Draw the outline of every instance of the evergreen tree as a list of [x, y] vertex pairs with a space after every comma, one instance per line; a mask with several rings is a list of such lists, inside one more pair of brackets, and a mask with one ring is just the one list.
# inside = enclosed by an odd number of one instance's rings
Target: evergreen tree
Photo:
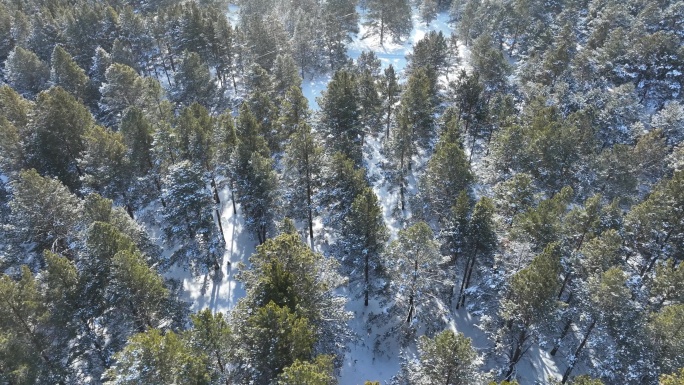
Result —
[[136, 177], [144, 177], [153, 166], [152, 157], [152, 137], [153, 129], [149, 120], [144, 114], [142, 110], [136, 107], [127, 110], [123, 117], [119, 127], [119, 131], [123, 137], [123, 142], [126, 147], [126, 157], [130, 160], [131, 170]]
[[35, 168], [42, 174], [58, 177], [69, 189], [76, 190], [80, 185], [80, 177], [84, 174], [77, 162], [84, 148], [83, 135], [93, 127], [93, 119], [88, 110], [70, 94], [60, 87], [54, 87], [38, 95], [30, 124], [28, 129], [31, 134], [24, 144], [29, 167]]
[[434, 106], [435, 90], [431, 88], [431, 83], [426, 70], [421, 67], [412, 72], [408, 80], [401, 98], [401, 103], [400, 108], [411, 133], [411, 141], [415, 143], [416, 148], [427, 148], [433, 136], [434, 130]]
[[[411, 72], [419, 68], [423, 68], [426, 72], [430, 81], [430, 88], [434, 90], [438, 89], [438, 77], [446, 73], [447, 65], [447, 58], [448, 48], [447, 41], [441, 32], [431, 31], [414, 44], [413, 51], [407, 57], [409, 62], [408, 71]], [[423, 0], [423, 4], [428, 3], [435, 0]]]
[[207, 108], [214, 106], [216, 102], [217, 91], [207, 65], [203, 63], [198, 53], [185, 51], [183, 56], [174, 75], [174, 85], [171, 91], [171, 97], [176, 103], [187, 106], [196, 102]]
[[213, 202], [210, 194], [206, 187], [201, 170], [188, 161], [183, 161], [172, 166], [163, 181], [162, 197], [166, 203], [163, 215], [165, 225], [164, 230], [165, 235], [168, 240], [178, 242], [180, 247], [172, 255], [171, 263], [189, 264], [197, 272], [205, 272], [219, 269], [218, 259], [223, 252], [224, 245], [223, 235], [219, 233], [213, 219]]
[[513, 235], [516, 237], [529, 240], [535, 250], [542, 250], [549, 244], [559, 240], [562, 224], [561, 219], [565, 212], [574, 192], [570, 187], [564, 187], [559, 193], [548, 199], [541, 201], [537, 206], [517, 215], [514, 219], [514, 226]]
[[292, 135], [291, 140], [286, 149], [284, 160], [285, 170], [284, 178], [288, 189], [285, 198], [292, 203], [290, 211], [293, 218], [307, 223], [310, 242], [312, 247], [314, 238], [313, 227], [313, 218], [317, 211], [317, 194], [321, 186], [323, 150], [318, 140], [307, 124], [304, 122], [297, 127], [297, 131]]
[[508, 366], [504, 376], [508, 381], [512, 378], [517, 364], [529, 349], [536, 326], [542, 325], [551, 321], [552, 311], [556, 305], [555, 299], [560, 285], [559, 275], [561, 270], [560, 259], [560, 250], [558, 244], [550, 244], [538, 255], [532, 261], [529, 266], [514, 274], [510, 280], [510, 294], [502, 301], [501, 316], [505, 321], [505, 325], [499, 332], [503, 334], [499, 342], [508, 359]]
[[389, 35], [393, 40], [401, 40], [409, 35], [413, 27], [411, 19], [411, 9], [408, 0], [367, 0], [368, 11], [366, 24], [372, 34], [379, 35], [381, 45], [384, 44], [385, 35]]
[[72, 94], [77, 100], [84, 101], [88, 99], [90, 87], [90, 81], [84, 70], [79, 67], [68, 52], [64, 50], [61, 46], [56, 46], [52, 53], [50, 77], [50, 84], [54, 86], [60, 86], [68, 92]]
[[238, 305], [237, 312], [247, 319], [239, 324], [237, 333], [240, 337], [242, 349], [246, 349], [245, 355], [239, 358], [246, 364], [241, 370], [247, 370], [246, 375], [262, 384], [272, 379], [297, 360], [309, 360], [313, 354], [339, 354], [338, 348], [349, 338], [346, 325], [349, 315], [344, 309], [344, 299], [333, 292], [344, 282], [336, 272], [337, 264], [332, 260], [312, 251], [303, 243], [298, 235], [286, 233], [267, 241], [257, 248], [257, 252], [250, 258], [251, 266], [249, 270], [240, 270], [239, 279], [244, 282], [247, 294]]
[[419, 10], [421, 19], [429, 26], [430, 22], [436, 18], [437, 13], [438, 9], [438, 5], [437, 0], [423, 0], [420, 6]]
[[341, 0], [337, 1], [328, 1], [324, 2], [322, 8], [323, 32], [324, 44], [327, 56], [328, 56], [331, 70], [336, 70], [343, 66], [347, 60], [346, 49], [346, 44], [351, 42], [351, 35], [358, 33], [358, 24], [359, 16], [356, 10], [357, 2], [353, 0]]
[[649, 321], [648, 328], [652, 341], [652, 347], [655, 352], [658, 365], [661, 372], [673, 372], [683, 367], [684, 363], [680, 353], [684, 347], [684, 333], [681, 326], [684, 315], [684, 304], [680, 303], [667, 306], [657, 313], [653, 314]]
[[78, 164], [84, 174], [82, 180], [84, 185], [104, 196], [120, 202], [124, 205], [129, 204], [127, 197], [128, 188], [132, 183], [130, 162], [126, 155], [126, 149], [121, 133], [111, 131], [101, 126], [93, 126], [83, 135], [84, 149]]
[[344, 219], [348, 214], [354, 200], [368, 185], [366, 178], [365, 169], [356, 167], [354, 162], [341, 153], [333, 153], [325, 162], [323, 172], [323, 181], [322, 185], [320, 205], [328, 209], [325, 215], [322, 216], [326, 225], [331, 225], [335, 228], [341, 228]]
[[417, 384], [427, 383], [434, 384], [461, 385], [477, 383], [478, 377], [475, 360], [477, 356], [471, 345], [471, 340], [460, 333], [455, 333], [450, 330], [446, 330], [430, 338], [422, 335], [418, 341], [419, 361], [417, 366], [410, 375], [410, 382]]
[[47, 382], [63, 385], [67, 383], [66, 369], [61, 359], [56, 359], [63, 356], [65, 347], [61, 338], [57, 338], [59, 330], [59, 325], [50, 325], [51, 311], [40, 290], [40, 284], [25, 265], [21, 270], [21, 277], [16, 281], [6, 275], [0, 276], [0, 294], [3, 299], [0, 303], [0, 318], [1, 334], [3, 342], [0, 346], [0, 356], [3, 362], [3, 368], [0, 378], [9, 382], [23, 384]]
[[456, 308], [465, 305], [465, 300], [473, 271], [476, 263], [488, 258], [493, 254], [497, 239], [492, 218], [494, 210], [493, 203], [489, 198], [484, 197], [479, 200], [475, 206], [466, 231], [466, 250], [468, 254], [464, 270], [460, 293]]
[[286, 91], [283, 98], [280, 102], [280, 108], [278, 120], [276, 123], [276, 128], [278, 131], [278, 138], [281, 143], [287, 141], [298, 129], [301, 124], [308, 122], [310, 115], [310, 111], [308, 107], [308, 100], [303, 95], [301, 87], [293, 87]]
[[346, 268], [350, 271], [350, 275], [358, 275], [363, 274], [363, 278], [356, 276], [352, 278], [352, 282], [362, 281], [364, 300], [364, 306], [368, 306], [370, 294], [379, 290], [375, 281], [384, 276], [383, 262], [381, 258], [384, 245], [388, 238], [388, 232], [385, 225], [381, 207], [374, 192], [370, 187], [366, 187], [354, 200], [348, 215], [345, 219], [345, 223], [342, 233], [344, 238], [343, 247], [345, 254], [343, 262]]
[[291, 365], [284, 369], [282, 373], [278, 376], [278, 385], [337, 385], [337, 380], [334, 374], [334, 366], [331, 356], [323, 355], [319, 355], [314, 360], [308, 361], [303, 361], [297, 360]]
[[42, 90], [45, 89], [49, 76], [50, 69], [37, 55], [29, 50], [16, 46], [9, 54], [4, 64], [4, 77], [10, 86], [25, 97], [32, 98]]
[[100, 104], [100, 112], [103, 116], [104, 121], [113, 125], [118, 124], [122, 118], [126, 109], [134, 106], [139, 108], [151, 115], [156, 113], [160, 109], [159, 104], [161, 100], [161, 87], [158, 81], [151, 78], [143, 78], [138, 75], [133, 68], [117, 63], [115, 63], [108, 67], [105, 73], [105, 81], [100, 88], [101, 97]]
[[446, 285], [446, 278], [443, 270], [440, 265], [442, 261], [432, 230], [426, 223], [420, 222], [399, 232], [397, 240], [391, 242], [387, 250], [384, 263], [389, 275], [391, 295], [393, 302], [391, 313], [401, 320], [398, 327], [407, 332], [416, 329], [419, 325], [425, 327], [429, 331], [435, 331], [441, 324], [441, 308], [438, 304]]
[[473, 179], [467, 159], [459, 141], [459, 137], [456, 129], [452, 128], [442, 134], [433, 154], [428, 162], [426, 170], [421, 181], [420, 189], [430, 216], [443, 221], [462, 190], [467, 191]]
[[4, 174], [9, 176], [14, 174], [22, 169], [25, 161], [20, 136], [20, 131], [9, 121], [4, 116], [0, 116], [0, 171]]
[[278, 55], [276, 58], [273, 71], [273, 90], [278, 97], [281, 98], [285, 97], [287, 92], [294, 89], [301, 89], [303, 74], [300, 76], [298, 73], [295, 62], [292, 56], [288, 55]]
[[108, 384], [117, 385], [128, 385], [159, 382], [166, 383], [189, 383], [202, 385], [211, 383], [211, 378], [207, 368], [209, 359], [204, 352], [192, 349], [182, 337], [172, 331], [168, 331], [164, 334], [158, 329], [151, 329], [145, 332], [132, 336], [123, 350], [116, 354], [117, 365], [112, 367], [106, 374], [109, 379]]
[[364, 137], [366, 133], [376, 133], [380, 127], [380, 115], [382, 108], [382, 102], [380, 98], [378, 86], [376, 83], [376, 78], [370, 70], [362, 70], [358, 77], [360, 114], [360, 122], [364, 129]]
[[327, 135], [326, 140], [327, 146], [334, 152], [342, 152], [359, 167], [362, 161], [362, 141], [363, 129], [360, 114], [360, 109], [358, 89], [358, 82], [354, 74], [345, 70], [340, 70], [335, 73], [326, 90], [318, 101], [321, 108], [320, 122], [322, 131]]
[[393, 114], [396, 109], [396, 103], [401, 91], [401, 87], [398, 82], [397, 76], [395, 72], [394, 67], [390, 64], [384, 71], [384, 75], [379, 86], [383, 105], [384, 124], [386, 128], [385, 138], [389, 141]]
[[228, 382], [232, 373], [231, 364], [236, 350], [235, 339], [231, 325], [221, 312], [214, 314], [210, 309], [205, 309], [195, 314], [190, 316], [193, 326], [188, 332], [187, 337], [190, 345], [195, 351], [206, 352], [209, 358], [215, 365], [214, 372], [218, 373], [219, 379]]

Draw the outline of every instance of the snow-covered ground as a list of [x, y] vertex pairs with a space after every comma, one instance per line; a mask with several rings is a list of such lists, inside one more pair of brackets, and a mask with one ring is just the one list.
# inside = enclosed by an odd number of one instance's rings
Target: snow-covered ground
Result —
[[221, 201], [220, 210], [224, 236], [226, 241], [226, 249], [221, 261], [221, 274], [217, 276], [209, 274], [199, 277], [193, 277], [192, 272], [175, 266], [166, 276], [183, 281], [184, 295], [183, 299], [192, 304], [191, 311], [197, 311], [208, 308], [215, 312], [226, 312], [236, 305], [238, 300], [246, 295], [243, 284], [235, 279], [235, 274], [237, 267], [240, 262], [247, 264], [250, 256], [254, 253], [256, 243], [244, 226], [244, 221], [238, 205], [238, 214], [234, 213], [229, 190], [223, 189], [219, 195]]

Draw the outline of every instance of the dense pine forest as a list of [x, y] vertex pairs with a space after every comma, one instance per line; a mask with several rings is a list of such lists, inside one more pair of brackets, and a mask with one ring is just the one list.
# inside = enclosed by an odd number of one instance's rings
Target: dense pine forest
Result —
[[61, 0], [0, 0], [0, 384], [200, 384], [309, 385], [684, 384], [684, 0]]

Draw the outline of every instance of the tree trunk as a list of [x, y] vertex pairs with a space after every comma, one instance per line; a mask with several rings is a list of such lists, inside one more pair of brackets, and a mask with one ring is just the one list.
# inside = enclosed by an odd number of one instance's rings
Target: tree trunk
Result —
[[527, 328], [524, 328], [521, 332], [516, 343], [515, 347], [512, 352], [511, 357], [508, 368], [506, 374], [504, 378], [505, 380], [510, 381], [515, 368], [515, 367], [521, 358], [523, 354], [523, 350], [522, 348], [524, 343], [527, 338]]
[[369, 255], [366, 251], [365, 257], [364, 276], [365, 282], [364, 295], [365, 297], [364, 302], [364, 306], [368, 306], [369, 302]]
[[560, 346], [562, 341], [569, 331], [572, 324], [572, 319], [569, 318], [566, 323], [554, 347], [551, 351], [550, 354], [551, 356], [555, 356]]
[[573, 355], [573, 358], [570, 363], [564, 374], [562, 379], [561, 384], [565, 384], [569, 378], [570, 375], [577, 361], [577, 357], [584, 347], [587, 341], [590, 334], [595, 326], [596, 322], [594, 319], [589, 326], [580, 344], [575, 351]]

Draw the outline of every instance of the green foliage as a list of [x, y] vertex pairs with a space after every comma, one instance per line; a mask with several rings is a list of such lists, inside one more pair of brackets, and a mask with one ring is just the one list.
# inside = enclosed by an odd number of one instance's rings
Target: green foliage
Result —
[[659, 385], [680, 385], [684, 384], [684, 368], [680, 368], [677, 373], [676, 371], [672, 374], [664, 374], [660, 376]]
[[286, 147], [283, 162], [285, 169], [284, 181], [287, 187], [286, 199], [291, 202], [289, 212], [293, 219], [306, 222], [311, 242], [313, 242], [313, 216], [317, 213], [318, 193], [321, 187], [322, 179], [323, 149], [317, 136], [312, 132], [310, 127], [306, 122], [302, 122], [291, 136], [291, 140]]
[[647, 328], [651, 338], [651, 343], [656, 355], [656, 361], [659, 365], [662, 371], [666, 373], [675, 371], [684, 366], [684, 360], [681, 355], [684, 348], [684, 304], [679, 303], [667, 306], [651, 316]]
[[421, 183], [421, 192], [429, 209], [431, 216], [441, 221], [445, 220], [450, 208], [456, 201], [460, 193], [468, 190], [473, 179], [468, 161], [455, 133], [451, 130], [443, 133], [428, 164]]
[[82, 174], [77, 162], [84, 148], [83, 136], [93, 127], [93, 119], [88, 110], [70, 94], [60, 87], [54, 87], [40, 93], [37, 98], [36, 103], [28, 129], [31, 134], [24, 143], [28, 166], [37, 169], [41, 174], [57, 177], [74, 192], [80, 185], [79, 178]]
[[211, 384], [211, 378], [207, 363], [208, 358], [204, 352], [194, 350], [178, 335], [170, 331], [163, 334], [159, 329], [151, 329], [145, 332], [132, 336], [123, 350], [115, 355], [116, 363], [107, 373], [107, 377], [111, 379], [107, 384], [116, 385], [128, 385], [152, 383], [156, 382], [170, 384], [177, 383], [198, 384]]
[[297, 359], [308, 360], [314, 352], [328, 354], [337, 354], [339, 345], [345, 342], [348, 334], [345, 324], [349, 316], [344, 309], [344, 300], [332, 293], [344, 282], [336, 272], [337, 263], [314, 252], [301, 242], [300, 235], [285, 233], [258, 246], [257, 251], [250, 259], [251, 266], [249, 270], [241, 269], [237, 278], [244, 282], [247, 294], [238, 305], [237, 313], [239, 318], [246, 320], [238, 323], [236, 333], [245, 356], [238, 358], [255, 369], [247, 369], [247, 365], [240, 370], [243, 376], [254, 378], [261, 384], [273, 379]]
[[321, 108], [321, 114], [320, 121], [323, 132], [327, 134], [327, 146], [334, 152], [341, 152], [354, 162], [357, 166], [361, 164], [362, 158], [361, 138], [363, 130], [360, 113], [358, 81], [354, 73], [344, 70], [338, 70], [333, 76], [326, 90], [318, 101]]
[[34, 243], [32, 249], [37, 252], [47, 249], [63, 250], [69, 243], [74, 233], [79, 216], [80, 204], [77, 198], [69, 192], [67, 188], [57, 180], [43, 177], [33, 170], [19, 172], [18, 178], [11, 185], [14, 193], [13, 198], [9, 205], [12, 211], [11, 222], [15, 225], [21, 241]]
[[537, 206], [517, 215], [514, 220], [514, 234], [518, 237], [529, 239], [536, 250], [540, 250], [552, 242], [558, 241], [562, 224], [561, 218], [565, 214], [567, 207], [574, 192], [571, 187], [564, 187], [559, 193], [548, 199], [541, 201]]
[[8, 83], [18, 92], [26, 97], [33, 97], [45, 88], [49, 75], [50, 69], [36, 54], [29, 50], [16, 46], [10, 53], [5, 63], [6, 78]]
[[560, 281], [559, 277], [561, 269], [560, 260], [560, 250], [558, 244], [552, 243], [545, 247], [542, 253], [536, 256], [528, 266], [512, 276], [510, 283], [510, 302], [505, 305], [504, 309], [505, 319], [513, 319], [526, 327], [545, 320], [556, 306], [555, 298], [560, 287]]
[[55, 86], [60, 86], [73, 95], [77, 99], [81, 101], [87, 100], [89, 89], [90, 91], [90, 81], [84, 70], [78, 66], [69, 53], [60, 46], [55, 46], [53, 51], [51, 60], [50, 83]]
[[306, 360], [311, 357], [313, 346], [316, 340], [315, 333], [306, 317], [299, 316], [287, 307], [282, 307], [270, 302], [263, 306], [258, 308], [254, 314], [247, 319], [246, 326], [249, 331], [244, 337], [252, 348], [249, 354], [254, 366], [253, 379], [258, 383], [267, 383], [273, 380], [297, 360]]
[[130, 162], [127, 156], [122, 133], [113, 132], [101, 126], [93, 126], [83, 135], [84, 149], [78, 163], [84, 175], [82, 179], [84, 185], [106, 197], [119, 200], [127, 194], [131, 180], [130, 176], [131, 170]]
[[215, 99], [217, 95], [215, 84], [210, 74], [208, 66], [205, 64], [197, 53], [185, 51], [174, 77], [174, 86], [171, 92], [172, 100], [179, 104], [187, 106], [193, 103], [198, 103], [205, 107], [210, 108], [215, 104]]
[[389, 294], [394, 302], [392, 312], [399, 318], [400, 326], [410, 329], [424, 326], [429, 330], [436, 330], [441, 323], [440, 312], [441, 307], [437, 305], [440, 292], [443, 292], [446, 282], [445, 271], [439, 266], [442, 259], [432, 229], [424, 222], [418, 222], [412, 226], [400, 231], [397, 239], [391, 242], [385, 254], [385, 264], [390, 280], [390, 287]]
[[343, 248], [345, 252], [344, 265], [355, 276], [351, 277], [352, 282], [363, 281], [364, 303], [367, 307], [371, 290], [375, 292], [379, 290], [372, 283], [384, 275], [384, 270], [381, 255], [385, 243], [388, 239], [388, 232], [385, 224], [381, 206], [375, 193], [372, 188], [367, 187], [355, 198], [345, 222], [342, 233], [344, 237]]
[[337, 384], [337, 380], [334, 374], [334, 368], [331, 356], [323, 355], [319, 355], [312, 361], [303, 361], [297, 360], [291, 365], [283, 370], [283, 371], [278, 377], [277, 385], [333, 385]]
[[213, 201], [204, 181], [202, 171], [188, 161], [183, 161], [172, 166], [163, 181], [162, 197], [166, 204], [163, 215], [165, 225], [163, 230], [167, 240], [178, 242], [180, 247], [173, 253], [170, 263], [190, 264], [197, 272], [204, 272], [216, 266], [218, 256], [224, 248], [222, 236], [214, 224], [213, 213]]
[[446, 330], [431, 338], [422, 335], [418, 342], [420, 361], [417, 375], [419, 379], [416, 383], [442, 384], [451, 385], [460, 385], [471, 384], [477, 382], [475, 360], [477, 356], [471, 345], [471, 340], [460, 333], [455, 333], [450, 330]]
[[384, 44], [385, 37], [389, 35], [393, 40], [398, 41], [408, 36], [412, 29], [411, 14], [411, 9], [408, 0], [391, 1], [389, 0], [367, 0], [368, 12], [366, 16], [368, 21], [367, 24], [372, 34], [379, 35], [381, 45]]

